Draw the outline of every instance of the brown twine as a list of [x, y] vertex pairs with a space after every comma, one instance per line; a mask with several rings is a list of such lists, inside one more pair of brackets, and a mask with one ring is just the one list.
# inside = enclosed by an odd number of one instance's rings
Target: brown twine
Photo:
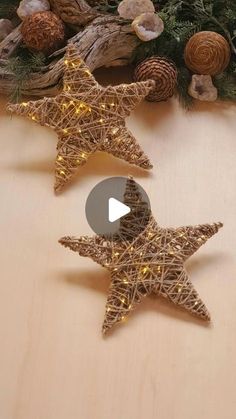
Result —
[[187, 44], [185, 48], [184, 56], [186, 65], [189, 69], [195, 73], [205, 75], [211, 75], [213, 76], [219, 74], [224, 71], [227, 66], [229, 65], [231, 53], [229, 44], [223, 36], [215, 32], [207, 31], [203, 31], [197, 33], [191, 37]]
[[[180, 307], [206, 321], [210, 321], [210, 314], [189, 279], [184, 267], [184, 262], [192, 255], [211, 237], [222, 227], [222, 223], [217, 223], [175, 228], [160, 228], [149, 211], [148, 215], [145, 204], [139, 196], [139, 202], [145, 213], [144, 217], [138, 216], [138, 222], [132, 214], [122, 218], [119, 234], [109, 238], [102, 236], [96, 236], [92, 238], [86, 236], [78, 238], [70, 237], [61, 238], [60, 243], [83, 256], [88, 257], [109, 270], [111, 274], [111, 284], [109, 290], [103, 327], [104, 334], [117, 323], [125, 319], [126, 317], [144, 297], [153, 293], [165, 298]], [[127, 182], [124, 204], [130, 205], [133, 201], [137, 202], [138, 190], [134, 181], [130, 178]], [[130, 229], [131, 216], [133, 224]], [[147, 216], [150, 217], [146, 225]], [[142, 222], [145, 227], [142, 231]]]
[[54, 129], [58, 135], [59, 139], [57, 147], [58, 153], [56, 161], [55, 182], [55, 191], [59, 191], [71, 180], [78, 168], [86, 163], [91, 154], [97, 151], [105, 151], [130, 163], [146, 169], [152, 168], [151, 163], [134, 137], [125, 126], [125, 119], [131, 112], [145, 97], [153, 87], [154, 81], [149, 80], [144, 82], [103, 87], [98, 84], [73, 45], [70, 45], [67, 50], [65, 61], [64, 87], [62, 92], [54, 98], [46, 98], [8, 106], [8, 110], [27, 117], [40, 124]]

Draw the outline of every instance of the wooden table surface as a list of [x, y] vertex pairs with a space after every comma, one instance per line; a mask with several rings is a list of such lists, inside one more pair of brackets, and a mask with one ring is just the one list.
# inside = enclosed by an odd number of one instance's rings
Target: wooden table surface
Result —
[[[108, 155], [97, 153], [80, 172], [73, 184], [60, 196], [53, 195], [53, 169], [57, 136], [51, 131], [18, 117], [11, 118], [5, 111], [5, 101], [1, 103], [0, 125], [1, 139], [0, 168], [1, 208], [0, 226], [1, 236], [0, 246], [1, 264], [0, 297], [0, 419], [230, 419], [236, 419], [235, 383], [236, 379], [236, 235], [235, 219], [236, 199], [236, 117], [236, 106], [220, 104], [198, 104], [191, 113], [185, 113], [173, 99], [167, 103], [155, 104], [143, 103], [126, 122], [154, 162], [154, 171], [145, 174], [140, 170]], [[65, 249], [58, 244], [58, 239], [65, 235], [92, 234], [85, 217], [84, 208], [87, 195], [96, 183], [108, 177], [132, 174], [149, 194], [154, 215], [162, 226], [177, 226], [218, 221], [225, 222], [224, 228], [196, 253], [187, 264], [187, 269], [195, 286], [212, 314], [212, 323], [208, 326], [157, 297], [147, 298], [121, 327], [117, 327], [111, 335], [104, 339], [101, 330], [109, 281], [107, 272], [91, 261]]]

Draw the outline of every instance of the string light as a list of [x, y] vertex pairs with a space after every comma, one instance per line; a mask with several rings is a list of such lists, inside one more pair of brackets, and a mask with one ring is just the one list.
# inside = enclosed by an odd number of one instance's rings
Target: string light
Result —
[[113, 135], [118, 134], [116, 133], [120, 130], [118, 128], [114, 128], [112, 129], [112, 133]]
[[149, 266], [146, 266], [142, 268], [141, 271], [144, 275], [145, 274], [150, 271], [150, 270]]

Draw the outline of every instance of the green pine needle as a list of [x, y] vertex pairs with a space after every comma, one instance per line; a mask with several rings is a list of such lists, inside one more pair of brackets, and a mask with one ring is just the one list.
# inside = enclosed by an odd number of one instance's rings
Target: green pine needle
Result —
[[17, 57], [13, 57], [8, 60], [5, 69], [6, 72], [11, 74], [14, 81], [14, 87], [10, 97], [11, 102], [19, 102], [21, 98], [22, 94], [22, 89], [32, 73], [39, 71], [39, 69], [43, 67], [45, 63], [45, 57], [42, 53], [34, 54], [30, 53], [27, 51], [21, 51]]

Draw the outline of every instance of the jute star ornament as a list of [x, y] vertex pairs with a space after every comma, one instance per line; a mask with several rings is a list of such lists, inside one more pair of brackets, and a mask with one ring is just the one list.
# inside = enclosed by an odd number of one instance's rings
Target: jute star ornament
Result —
[[137, 202], [137, 210], [122, 218], [119, 233], [113, 237], [97, 236], [90, 238], [86, 236], [78, 238], [70, 237], [61, 238], [60, 243], [83, 256], [89, 257], [102, 266], [109, 270], [111, 275], [111, 284], [109, 290], [103, 327], [104, 334], [117, 323], [123, 320], [144, 297], [152, 293], [166, 298], [173, 303], [204, 320], [210, 321], [210, 314], [190, 281], [184, 266], [185, 261], [192, 255], [211, 237], [222, 227], [222, 223], [205, 224], [201, 225], [176, 228], [161, 228], [157, 223], [150, 212], [145, 206], [132, 178], [127, 181], [124, 203], [133, 208]]
[[153, 168], [151, 163], [133, 136], [126, 127], [125, 119], [131, 112], [145, 97], [155, 85], [155, 81], [149, 81], [105, 87], [99, 85], [73, 45], [69, 45], [64, 60], [65, 67], [63, 91], [54, 98], [46, 98], [14, 105], [10, 104], [8, 110], [27, 117], [44, 126], [48, 126], [56, 131], [59, 139], [57, 148], [58, 152], [55, 173], [55, 191], [60, 191], [71, 178], [81, 165], [85, 164], [90, 156], [96, 151], [104, 151], [135, 165], [145, 169]]

